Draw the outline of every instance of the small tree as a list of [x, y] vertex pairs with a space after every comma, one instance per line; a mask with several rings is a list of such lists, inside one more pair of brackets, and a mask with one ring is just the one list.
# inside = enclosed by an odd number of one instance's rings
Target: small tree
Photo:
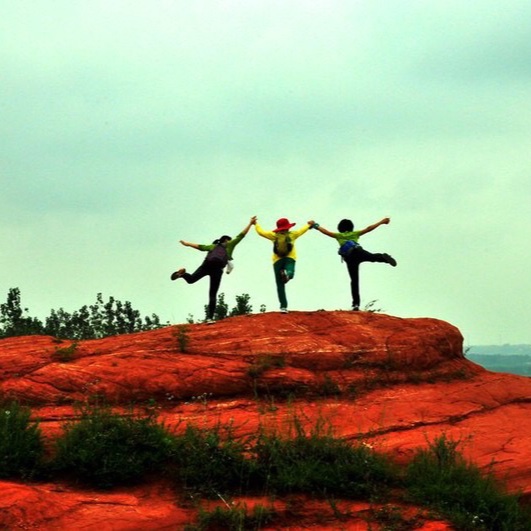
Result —
[[0, 337], [45, 334], [64, 339], [90, 339], [155, 329], [163, 326], [156, 314], [142, 318], [139, 311], [133, 309], [129, 300], [123, 303], [111, 296], [108, 301], [104, 302], [102, 294], [98, 292], [95, 304], [89, 306], [85, 305], [78, 310], [70, 313], [61, 308], [57, 310], [52, 309], [44, 324], [39, 319], [30, 317], [27, 308], [22, 308], [19, 288], [13, 288], [9, 290], [6, 303], [0, 304]]
[[[220, 293], [218, 296], [215, 310], [214, 315], [214, 320], [222, 320], [228, 316], [228, 306], [225, 301], [225, 297], [224, 293]], [[209, 319], [208, 318], [208, 305], [204, 305], [205, 316], [205, 320]]]
[[71, 314], [61, 308], [57, 311], [52, 310], [51, 315], [46, 320], [46, 333], [60, 338], [81, 339], [101, 338], [107, 336], [131, 333], [159, 328], [162, 326], [158, 316], [154, 314], [150, 317], [142, 318], [139, 311], [133, 309], [130, 301], [122, 302], [110, 296], [106, 303], [103, 299], [102, 293], [98, 293], [94, 304], [89, 306], [85, 305]]
[[[225, 300], [225, 294], [221, 292], [218, 296], [214, 317], [215, 320], [221, 320], [229, 316], [247, 315], [252, 313], [252, 306], [250, 303], [250, 295], [245, 293], [235, 297], [236, 301], [236, 305], [229, 311], [229, 307]], [[208, 317], [208, 306], [204, 306], [206, 320]], [[193, 323], [193, 316], [189, 315], [187, 323]], [[262, 313], [266, 310], [263, 304], [261, 308]]]
[[236, 306], [231, 309], [230, 316], [243, 315], [252, 314], [252, 306], [249, 302], [250, 298], [249, 294], [245, 293], [236, 296]]
[[41, 321], [28, 315], [28, 309], [21, 306], [21, 296], [19, 288], [11, 288], [8, 292], [6, 303], [0, 304], [0, 337], [5, 337], [42, 334], [44, 333], [43, 325]]

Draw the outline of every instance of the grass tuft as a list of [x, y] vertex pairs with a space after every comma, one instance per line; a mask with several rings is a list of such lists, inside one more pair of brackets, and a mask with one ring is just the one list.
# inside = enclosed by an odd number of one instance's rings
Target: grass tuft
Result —
[[259, 355], [252, 365], [250, 365], [247, 371], [248, 375], [253, 378], [258, 378], [262, 376], [265, 372], [271, 369], [277, 368], [281, 368], [285, 367], [286, 363], [284, 355], [275, 355], [265, 354], [263, 355]]
[[520, 506], [518, 497], [507, 493], [502, 485], [495, 478], [492, 473], [484, 474], [474, 465], [466, 461], [457, 449], [460, 443], [449, 439], [444, 434], [430, 443], [427, 449], [418, 450], [406, 471], [406, 482], [409, 496], [412, 501], [431, 507], [453, 523], [459, 530], [470, 530], [475, 529], [509, 531], [522, 531], [531, 529], [531, 513]]
[[21, 478], [26, 479], [34, 475], [42, 464], [44, 449], [40, 429], [37, 422], [30, 421], [31, 413], [30, 409], [22, 406], [15, 401], [0, 404], [0, 478]]
[[57, 347], [52, 356], [54, 360], [56, 360], [60, 362], [65, 363], [69, 362], [75, 359], [77, 353], [78, 343], [73, 341], [69, 346], [65, 347]]
[[187, 353], [190, 339], [189, 337], [188, 326], [184, 325], [179, 325], [175, 330], [174, 334], [178, 342], [179, 352], [183, 353]]
[[366, 522], [394, 531], [416, 528], [423, 515], [406, 516], [399, 506], [389, 505], [392, 501], [411, 502], [450, 522], [456, 530], [526, 531], [531, 528], [531, 512], [490, 473], [486, 474], [463, 457], [459, 450], [460, 441], [453, 441], [444, 435], [430, 442], [427, 448], [419, 449], [405, 469], [400, 469], [385, 456], [363, 442], [352, 443], [335, 437], [330, 425], [322, 416], [312, 425], [308, 425], [295, 415], [281, 432], [263, 429], [247, 439], [236, 439], [230, 425], [204, 429], [189, 424], [179, 436], [169, 433], [163, 425], [157, 423], [153, 414], [143, 417], [117, 414], [105, 406], [89, 406], [80, 410], [80, 419], [66, 424], [62, 436], [55, 441], [55, 453], [48, 463], [43, 462], [43, 447], [39, 425], [30, 419], [31, 411], [15, 402], [0, 403], [0, 478], [33, 478], [47, 471], [47, 478], [67, 477], [96, 488], [107, 488], [141, 481], [151, 474], [161, 472], [164, 465], [166, 475], [189, 494], [220, 499], [226, 504], [211, 511], [200, 510], [197, 524], [188, 527], [189, 531], [224, 529], [259, 529], [275, 518], [274, 510], [257, 506], [251, 514], [244, 505], [229, 504], [226, 500], [233, 496], [250, 496], [305, 495], [333, 501], [339, 499], [356, 499], [389, 504], [371, 511]]
[[243, 492], [247, 490], [250, 479], [253, 474], [253, 463], [244, 457], [245, 445], [234, 438], [230, 427], [223, 428], [201, 429], [189, 424], [182, 435], [176, 436], [173, 453], [173, 461], [175, 465], [175, 479], [186, 489], [210, 497], [214, 497], [231, 492], [239, 491]]
[[184, 531], [231, 531], [258, 530], [272, 523], [276, 514], [275, 510], [261, 505], [255, 505], [251, 513], [245, 504], [238, 504], [232, 507], [223, 507], [219, 506], [209, 512], [201, 508], [199, 511], [197, 523], [186, 526]]
[[299, 419], [295, 418], [293, 422], [294, 433], [289, 438], [275, 433], [270, 434], [263, 432], [258, 438], [255, 451], [260, 474], [269, 491], [277, 493], [306, 493], [321, 496], [332, 496], [350, 498], [360, 498], [384, 494], [388, 487], [393, 484], [396, 476], [394, 467], [386, 457], [375, 452], [368, 446], [362, 443], [353, 445], [344, 440], [335, 438], [324, 422], [319, 422], [308, 431], [304, 429]]

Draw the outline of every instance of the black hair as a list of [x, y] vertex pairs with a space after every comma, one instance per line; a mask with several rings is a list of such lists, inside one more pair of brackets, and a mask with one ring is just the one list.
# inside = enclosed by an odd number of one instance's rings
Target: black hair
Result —
[[339, 233], [340, 232], [349, 232], [353, 231], [354, 227], [354, 225], [352, 221], [348, 219], [344, 219], [339, 222], [339, 223], [337, 228]]
[[232, 239], [231, 237], [227, 235], [224, 235], [220, 237], [220, 238], [213, 241], [213, 244], [221, 244], [231, 240]]

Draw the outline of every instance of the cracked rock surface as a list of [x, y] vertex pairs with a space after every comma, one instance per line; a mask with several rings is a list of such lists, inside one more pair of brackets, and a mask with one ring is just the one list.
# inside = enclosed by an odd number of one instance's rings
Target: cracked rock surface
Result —
[[[76, 416], [75, 405], [96, 394], [116, 408], [156, 406], [159, 417], [170, 429], [180, 430], [186, 422], [207, 426], [230, 423], [238, 436], [253, 434], [261, 426], [268, 425], [283, 429], [295, 413], [309, 425], [325, 417], [339, 438], [360, 439], [406, 463], [415, 449], [442, 434], [461, 441], [461, 451], [472, 461], [506, 480], [509, 489], [531, 495], [531, 378], [490, 372], [465, 358], [460, 330], [446, 322], [429, 318], [402, 318], [367, 312], [313, 312], [269, 313], [228, 318], [215, 324], [176, 325], [149, 332], [76, 342], [40, 336], [0, 339], [0, 395], [30, 405], [47, 441], [61, 434], [62, 425]], [[0, 528], [31, 527], [45, 529], [181, 529], [191, 518], [190, 508], [180, 507], [170, 491], [158, 484], [106, 493], [75, 491], [71, 486], [27, 485], [1, 481]]]

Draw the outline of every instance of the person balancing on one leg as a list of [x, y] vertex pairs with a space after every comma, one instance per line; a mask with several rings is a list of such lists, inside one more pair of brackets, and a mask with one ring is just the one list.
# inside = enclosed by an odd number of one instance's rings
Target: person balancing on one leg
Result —
[[261, 228], [257, 222], [255, 225], [255, 231], [261, 236], [273, 242], [273, 263], [277, 292], [280, 304], [280, 310], [283, 314], [288, 312], [288, 303], [286, 293], [285, 284], [294, 277], [296, 260], [296, 254], [294, 241], [310, 229], [310, 222], [299, 229], [294, 231], [289, 230], [297, 223], [291, 223], [285, 218], [281, 218], [276, 223], [276, 228], [271, 231], [266, 231]]
[[387, 253], [371, 253], [362, 248], [358, 241], [360, 237], [372, 231], [381, 225], [390, 223], [390, 218], [387, 217], [361, 230], [355, 231], [353, 222], [347, 218], [340, 221], [337, 228], [339, 232], [331, 232], [315, 222], [311, 227], [326, 235], [336, 239], [340, 247], [338, 253], [346, 263], [351, 282], [352, 306], [352, 310], [359, 310], [360, 304], [359, 273], [359, 265], [363, 262], [378, 262], [387, 263], [394, 267], [397, 265], [396, 260]]
[[232, 262], [234, 249], [242, 240], [248, 232], [250, 228], [257, 221], [254, 215], [245, 228], [234, 238], [224, 235], [217, 239], [211, 244], [198, 244], [180, 240], [181, 244], [207, 253], [205, 259], [195, 272], [191, 274], [186, 272], [184, 268], [178, 270], [171, 274], [171, 281], [182, 278], [189, 284], [193, 284], [206, 276], [210, 276], [209, 299], [207, 310], [206, 323], [213, 323], [216, 308], [217, 296], [221, 281], [223, 270], [227, 265], [227, 273], [232, 272]]

